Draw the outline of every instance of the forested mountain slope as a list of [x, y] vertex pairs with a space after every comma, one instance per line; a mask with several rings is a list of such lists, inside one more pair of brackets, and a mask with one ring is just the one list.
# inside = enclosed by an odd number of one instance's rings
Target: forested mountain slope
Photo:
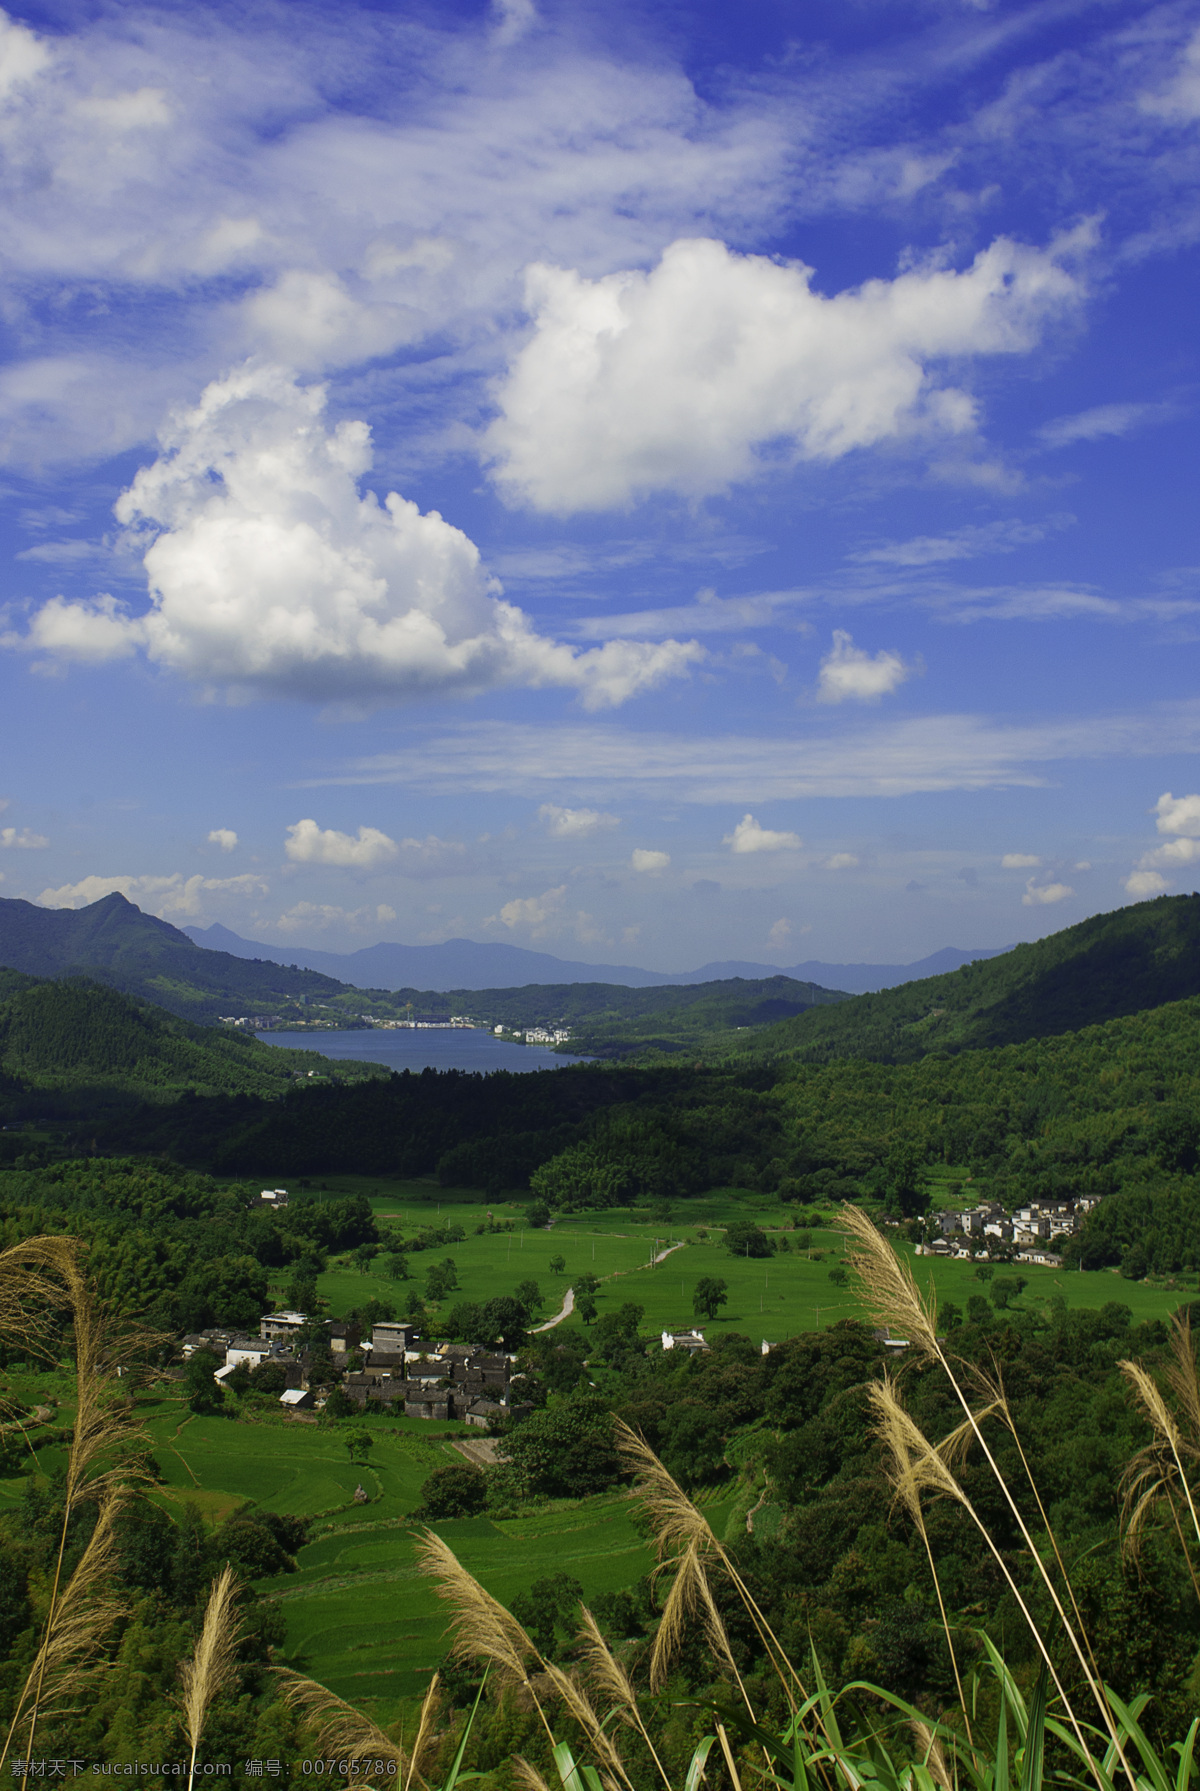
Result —
[[1200, 895], [1159, 898], [1092, 918], [1035, 943], [1022, 945], [999, 957], [887, 991], [859, 996], [833, 1007], [823, 1007], [764, 1030], [745, 1047], [751, 1055], [781, 1055], [813, 1063], [852, 1056], [888, 1062], [914, 1061], [930, 1053], [1005, 1045], [1071, 1031], [1200, 994]]
[[140, 1100], [169, 1100], [184, 1093], [278, 1096], [314, 1071], [323, 1078], [350, 1080], [384, 1073], [367, 1065], [334, 1063], [311, 1052], [280, 1050], [234, 1030], [198, 1027], [87, 979], [40, 980], [0, 970], [0, 1068], [6, 1084], [0, 1106], [9, 1118], [36, 1116], [41, 1109], [37, 1091], [71, 1091], [77, 1098], [101, 1096], [101, 1106], [110, 1105], [113, 1093]]

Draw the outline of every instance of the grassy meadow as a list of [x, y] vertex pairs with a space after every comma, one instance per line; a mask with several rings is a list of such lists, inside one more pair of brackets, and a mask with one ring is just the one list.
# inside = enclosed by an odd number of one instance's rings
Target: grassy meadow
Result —
[[[401, 1306], [410, 1291], [422, 1293], [430, 1264], [450, 1255], [456, 1264], [459, 1286], [444, 1306], [512, 1291], [522, 1279], [535, 1279], [546, 1297], [543, 1320], [557, 1312], [569, 1283], [583, 1274], [594, 1274], [603, 1282], [596, 1297], [600, 1314], [630, 1300], [645, 1307], [644, 1329], [686, 1329], [696, 1323], [691, 1303], [696, 1285], [703, 1276], [718, 1276], [728, 1283], [728, 1300], [717, 1321], [701, 1321], [709, 1336], [737, 1330], [770, 1343], [856, 1315], [854, 1290], [830, 1278], [841, 1260], [841, 1234], [831, 1226], [809, 1228], [812, 1250], [779, 1252], [768, 1259], [736, 1258], [723, 1245], [723, 1226], [749, 1217], [791, 1245], [794, 1210], [772, 1196], [731, 1188], [673, 1204], [669, 1220], [641, 1208], [563, 1215], [547, 1230], [531, 1230], [524, 1223], [524, 1202], [486, 1201], [473, 1191], [439, 1189], [433, 1181], [405, 1183], [346, 1177], [329, 1179], [329, 1192], [368, 1194], [382, 1228], [410, 1237], [423, 1226], [454, 1220], [468, 1233], [462, 1242], [409, 1256], [410, 1281], [395, 1283], [382, 1274], [360, 1274], [347, 1257], [335, 1258], [317, 1285], [334, 1316], [376, 1297]], [[1136, 1320], [1166, 1316], [1197, 1293], [1194, 1276], [1164, 1285], [1128, 1281], [1111, 1271], [1072, 1274], [1028, 1264], [1002, 1272], [1023, 1274], [1028, 1284], [1018, 1303], [1027, 1308], [1061, 1294], [1070, 1306], [1097, 1308], [1114, 1299], [1130, 1307]], [[986, 1291], [970, 1262], [916, 1257], [910, 1245], [898, 1242], [922, 1285], [963, 1308], [971, 1295]], [[937, 1209], [981, 1196], [951, 1169], [940, 1172], [930, 1191]], [[489, 1218], [514, 1222], [514, 1232], [473, 1234]], [[551, 1274], [550, 1260], [561, 1254], [566, 1271]], [[665, 1249], [670, 1253], [653, 1267], [652, 1258]]]

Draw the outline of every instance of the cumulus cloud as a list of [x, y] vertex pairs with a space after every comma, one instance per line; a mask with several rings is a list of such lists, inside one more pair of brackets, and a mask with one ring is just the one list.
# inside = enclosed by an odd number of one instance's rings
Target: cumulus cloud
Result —
[[1041, 886], [1036, 886], [1034, 878], [1029, 878], [1022, 899], [1022, 904], [1028, 906], [1053, 905], [1074, 895], [1072, 887], [1060, 882], [1055, 882]]
[[591, 281], [573, 270], [537, 264], [526, 272], [526, 301], [534, 331], [497, 392], [501, 413], [486, 437], [502, 486], [515, 500], [554, 513], [619, 508], [652, 491], [667, 491], [693, 498], [722, 491], [762, 470], [768, 445], [795, 460], [831, 460], [918, 429], [955, 433], [973, 427], [976, 407], [965, 391], [938, 383], [933, 366], [947, 357], [1026, 352], [1037, 343], [1049, 318], [1080, 298], [1080, 286], [1061, 261], [1083, 238], [1039, 250], [1000, 237], [961, 272], [931, 263], [828, 297], [813, 290], [811, 268], [732, 252], [720, 241], [689, 238], [672, 243], [651, 272], [621, 271]]
[[779, 918], [770, 928], [767, 937], [769, 947], [774, 950], [783, 950], [788, 945], [793, 930], [791, 922], [786, 918]]
[[882, 650], [873, 656], [854, 646], [852, 638], [846, 631], [834, 630], [832, 650], [821, 662], [817, 700], [828, 703], [838, 703], [848, 700], [873, 701], [892, 691], [911, 676], [913, 669], [894, 651]]
[[13, 827], [7, 827], [0, 830], [0, 848], [41, 849], [49, 846], [48, 837], [32, 832], [28, 827], [18, 830]]
[[574, 688], [587, 708], [610, 707], [685, 671], [704, 654], [698, 643], [615, 641], [581, 652], [538, 635], [522, 611], [503, 600], [465, 533], [393, 492], [383, 500], [358, 488], [372, 461], [369, 426], [358, 420], [325, 427], [325, 387], [301, 385], [282, 367], [250, 364], [208, 385], [197, 406], [174, 415], [155, 463], [141, 470], [116, 506], [118, 520], [144, 541], [152, 607], [136, 616], [110, 595], [84, 602], [55, 598], [35, 613], [26, 637], [5, 636], [5, 644], [96, 663], [142, 650], [154, 664], [199, 682], [315, 701], [393, 702], [430, 693], [473, 692], [504, 685]]
[[536, 935], [548, 928], [561, 911], [566, 897], [566, 884], [546, 891], [540, 896], [514, 899], [503, 905], [499, 912], [500, 922], [511, 930], [519, 927], [532, 929]]
[[630, 862], [633, 869], [640, 873], [656, 873], [666, 869], [671, 862], [669, 854], [663, 851], [637, 848], [632, 852]]
[[802, 841], [795, 832], [771, 830], [761, 827], [752, 814], [746, 813], [730, 835], [723, 836], [723, 844], [728, 845], [733, 853], [740, 854], [800, 849]]
[[76, 883], [43, 890], [35, 899], [38, 904], [50, 908], [82, 909], [116, 891], [143, 910], [162, 916], [197, 917], [206, 910], [204, 897], [219, 894], [242, 896], [267, 893], [269, 885], [258, 876], [249, 873], [223, 880], [194, 875], [186, 878], [179, 872], [164, 876], [89, 876]]
[[1017, 853], [1008, 853], [1002, 856], [1001, 863], [1002, 868], [1009, 870], [1024, 869], [1038, 869], [1043, 861], [1036, 855]]
[[854, 854], [846, 852], [834, 854], [822, 862], [822, 868], [832, 871], [857, 868], [860, 862], [859, 858]]
[[1127, 893], [1136, 900], [1150, 899], [1166, 891], [1169, 887], [1167, 880], [1157, 871], [1144, 869], [1132, 872], [1123, 882], [1123, 886]]
[[238, 846], [238, 835], [234, 830], [223, 828], [211, 830], [207, 837], [208, 843], [218, 846], [223, 852], [231, 852]]
[[588, 808], [574, 809], [547, 803], [538, 808], [538, 818], [552, 837], [563, 838], [585, 837], [598, 831], [618, 826], [620, 822], [617, 816]]
[[293, 862], [369, 870], [396, 859], [400, 851], [397, 843], [377, 828], [360, 826], [356, 836], [333, 829], [321, 829], [314, 819], [303, 819], [287, 828], [286, 856]]
[[1155, 806], [1156, 826], [1160, 833], [1182, 835], [1192, 838], [1200, 838], [1200, 793], [1177, 798], [1167, 791], [1158, 800]]

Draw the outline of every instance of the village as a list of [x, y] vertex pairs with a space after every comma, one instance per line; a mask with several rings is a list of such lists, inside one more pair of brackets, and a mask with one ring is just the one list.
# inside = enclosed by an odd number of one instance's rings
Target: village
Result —
[[1037, 1199], [1011, 1212], [998, 1202], [983, 1202], [970, 1208], [944, 1210], [930, 1216], [926, 1242], [916, 1244], [917, 1254], [978, 1261], [1005, 1260], [1061, 1268], [1063, 1243], [1077, 1233], [1085, 1216], [1099, 1204], [1099, 1195], [1083, 1195], [1073, 1202]]

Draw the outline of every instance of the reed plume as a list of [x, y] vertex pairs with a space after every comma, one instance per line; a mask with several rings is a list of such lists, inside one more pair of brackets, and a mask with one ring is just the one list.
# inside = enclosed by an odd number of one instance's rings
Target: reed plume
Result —
[[[1086, 1681], [1109, 1740], [1132, 1787], [1136, 1784], [1109, 1701], [1092, 1663], [1092, 1651], [1068, 1613], [1023, 1514], [997, 1462], [978, 1418], [936, 1332], [936, 1303], [933, 1294], [923, 1297], [910, 1270], [899, 1259], [865, 1211], [848, 1203], [842, 1207], [841, 1222], [853, 1241], [850, 1262], [866, 1297], [867, 1307], [890, 1328], [897, 1326], [923, 1358], [935, 1362], [944, 1373], [1019, 1530], [1029, 1556], [1052, 1603], [1060, 1625]], [[1049, 1656], [1032, 1619], [1023, 1606], [1048, 1667]], [[1076, 1726], [1077, 1739], [1083, 1748], [1082, 1731]], [[1098, 1774], [1101, 1770], [1084, 1749]], [[981, 1533], [991, 1543], [986, 1529], [981, 1525]]]
[[200, 1636], [191, 1659], [183, 1663], [180, 1670], [183, 1691], [181, 1700], [186, 1734], [191, 1747], [188, 1784], [190, 1789], [194, 1780], [197, 1754], [207, 1716], [214, 1700], [234, 1676], [237, 1648], [244, 1632], [236, 1601], [236, 1590], [233, 1569], [228, 1564], [213, 1582]]
[[437, 1698], [437, 1675], [432, 1682], [423, 1704], [417, 1739], [411, 1756], [364, 1715], [318, 1683], [289, 1669], [275, 1669], [287, 1707], [313, 1722], [318, 1728], [318, 1748], [322, 1755], [346, 1760], [354, 1768], [356, 1782], [366, 1784], [379, 1777], [393, 1787], [398, 1783], [409, 1787], [419, 1756], [427, 1741]]
[[803, 1683], [738, 1569], [704, 1517], [642, 1437], [620, 1419], [613, 1420], [618, 1455], [635, 1476], [635, 1491], [646, 1511], [655, 1534], [660, 1565], [679, 1570], [693, 1547], [697, 1566], [709, 1559], [717, 1561], [736, 1589], [792, 1707], [807, 1696]]
[[578, 1637], [582, 1650], [584, 1663], [596, 1689], [604, 1694], [618, 1719], [632, 1728], [642, 1737], [664, 1785], [670, 1788], [670, 1779], [642, 1719], [634, 1688], [627, 1674], [606, 1643], [590, 1611], [584, 1605], [581, 1609], [582, 1625]]
[[1195, 1536], [1200, 1543], [1200, 1525], [1188, 1470], [1195, 1474], [1200, 1463], [1200, 1386], [1189, 1318], [1177, 1314], [1172, 1324], [1171, 1357], [1166, 1379], [1177, 1408], [1173, 1413], [1155, 1382], [1142, 1365], [1125, 1359], [1118, 1365], [1151, 1429], [1153, 1440], [1130, 1461], [1122, 1478], [1124, 1539], [1127, 1550], [1136, 1558], [1146, 1526], [1164, 1502], [1171, 1511], [1195, 1588], [1196, 1578], [1188, 1545], [1184, 1541], [1175, 1504], [1176, 1493], [1186, 1502]]
[[80, 1691], [89, 1680], [91, 1660], [123, 1608], [112, 1590], [110, 1578], [118, 1559], [113, 1525], [124, 1498], [120, 1489], [108, 1488], [101, 1494], [95, 1527], [74, 1569], [51, 1606], [37, 1653], [19, 1694], [0, 1758], [2, 1769], [19, 1729], [28, 1722], [27, 1754], [31, 1754], [39, 1720], [61, 1714], [57, 1706]]

